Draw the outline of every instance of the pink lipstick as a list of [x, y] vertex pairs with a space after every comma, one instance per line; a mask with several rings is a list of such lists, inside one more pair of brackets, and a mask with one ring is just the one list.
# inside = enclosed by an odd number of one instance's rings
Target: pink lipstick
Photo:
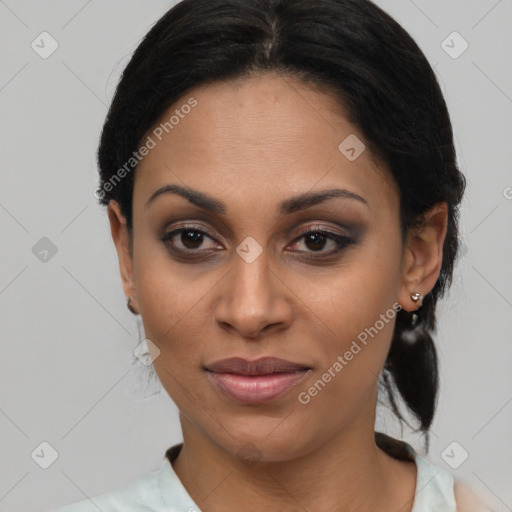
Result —
[[267, 402], [283, 395], [302, 380], [311, 369], [307, 366], [272, 357], [266, 357], [253, 361], [249, 361], [239, 357], [220, 360], [205, 367], [207, 374], [214, 384], [226, 395], [240, 403], [251, 404], [259, 404]]

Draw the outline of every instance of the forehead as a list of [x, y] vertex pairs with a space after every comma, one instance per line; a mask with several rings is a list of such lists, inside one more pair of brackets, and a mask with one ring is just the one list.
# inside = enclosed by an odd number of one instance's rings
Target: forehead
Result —
[[172, 182], [224, 198], [244, 197], [247, 202], [252, 198], [271, 204], [301, 193], [333, 187], [347, 189], [366, 198], [372, 209], [395, 208], [398, 197], [395, 184], [389, 172], [375, 160], [368, 150], [363, 150], [364, 137], [360, 130], [348, 120], [342, 105], [328, 92], [317, 90], [292, 77], [269, 74], [261, 74], [233, 81], [217, 82], [192, 89], [165, 112], [147, 135], [156, 143], [137, 167], [133, 204], [147, 200], [157, 189]]

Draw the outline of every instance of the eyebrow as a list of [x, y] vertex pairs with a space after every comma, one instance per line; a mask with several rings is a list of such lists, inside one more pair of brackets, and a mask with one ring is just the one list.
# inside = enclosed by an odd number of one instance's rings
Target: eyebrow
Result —
[[[361, 196], [355, 193], [345, 189], [330, 189], [317, 192], [308, 192], [288, 199], [281, 202], [279, 206], [279, 212], [282, 216], [315, 206], [333, 198], [338, 198], [355, 200], [368, 206], [368, 202]], [[227, 211], [225, 204], [218, 200], [202, 192], [194, 190], [190, 188], [173, 184], [169, 184], [162, 187], [155, 191], [147, 201], [144, 207], [146, 210], [156, 198], [166, 194], [173, 194], [178, 195], [186, 199], [191, 203], [207, 211], [217, 214], [225, 215]]]

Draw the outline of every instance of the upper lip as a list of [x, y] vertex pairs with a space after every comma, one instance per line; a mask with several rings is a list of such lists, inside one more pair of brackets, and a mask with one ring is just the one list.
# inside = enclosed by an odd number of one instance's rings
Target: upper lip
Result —
[[265, 357], [252, 361], [247, 360], [240, 357], [234, 357], [223, 359], [206, 366], [206, 370], [216, 373], [229, 373], [243, 375], [266, 375], [274, 373], [287, 373], [307, 370], [311, 368], [304, 365], [273, 357]]

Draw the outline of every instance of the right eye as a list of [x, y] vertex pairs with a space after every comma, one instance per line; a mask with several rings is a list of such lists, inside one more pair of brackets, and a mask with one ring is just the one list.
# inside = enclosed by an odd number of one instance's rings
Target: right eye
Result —
[[174, 251], [187, 254], [196, 253], [203, 251], [209, 251], [218, 249], [218, 245], [214, 245], [209, 248], [204, 248], [206, 238], [215, 241], [206, 231], [195, 226], [186, 226], [171, 231], [163, 235], [161, 239], [165, 246]]

